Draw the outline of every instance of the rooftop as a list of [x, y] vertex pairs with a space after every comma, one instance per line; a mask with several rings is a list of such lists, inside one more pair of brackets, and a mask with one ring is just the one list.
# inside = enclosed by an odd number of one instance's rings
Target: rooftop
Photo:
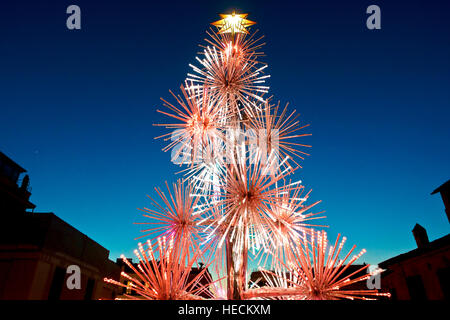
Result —
[[380, 268], [385, 268], [391, 265], [425, 254], [444, 247], [450, 245], [450, 234], [445, 236], [437, 239], [429, 243], [424, 246], [396, 256], [384, 261], [379, 264]]
[[0, 162], [4, 163], [9, 165], [21, 173], [26, 172], [28, 172], [27, 171], [10, 158], [2, 152], [0, 150]]
[[450, 180], [449, 180], [434, 190], [431, 194], [432, 195], [442, 191], [450, 189]]

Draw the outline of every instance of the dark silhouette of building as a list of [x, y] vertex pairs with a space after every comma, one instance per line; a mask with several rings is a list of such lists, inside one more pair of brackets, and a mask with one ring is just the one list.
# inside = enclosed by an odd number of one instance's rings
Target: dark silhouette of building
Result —
[[[383, 291], [390, 291], [393, 300], [450, 300], [450, 234], [430, 242], [426, 230], [417, 223], [412, 231], [417, 244], [417, 248], [408, 252], [389, 259], [379, 264], [380, 268], [387, 270], [382, 273], [382, 278], [381, 282]], [[449, 199], [450, 179], [430, 194], [440, 192], [445, 206], [445, 210], [448, 217], [450, 203]]]
[[[42, 300], [53, 299], [112, 299], [117, 295], [118, 289], [114, 286], [103, 281], [104, 276], [118, 280], [120, 276], [120, 267], [108, 259], [109, 251], [52, 213], [38, 213], [25, 211], [36, 207], [29, 200], [31, 194], [29, 184], [29, 178], [26, 174], [19, 186], [20, 175], [27, 172], [4, 154], [0, 152], [0, 213], [2, 220], [0, 227], [0, 299]], [[69, 289], [65, 282], [71, 274], [66, 272], [69, 265], [77, 265], [80, 269], [81, 289]]]
[[275, 271], [271, 270], [267, 272], [263, 270], [254, 270], [250, 275], [249, 283], [248, 284], [249, 288], [251, 288], [254, 286], [262, 287], [270, 285], [268, 282], [270, 281], [273, 283], [277, 281], [276, 277], [272, 274]]
[[29, 178], [27, 174], [23, 179], [20, 187], [18, 183], [21, 174], [27, 171], [24, 169], [0, 151], [0, 212], [4, 213], [14, 214], [23, 212], [28, 209], [34, 209], [35, 205], [30, 202], [29, 198], [31, 194], [29, 184]]
[[[210, 274], [209, 270], [206, 270], [199, 278], [195, 283], [188, 287], [188, 290], [192, 290], [192, 291], [196, 292], [196, 289], [206, 286], [213, 281], [212, 275]], [[187, 281], [187, 283], [189, 283], [203, 271], [205, 267], [204, 267], [203, 263], [199, 263], [199, 267], [192, 267], [189, 275]], [[208, 288], [204, 288], [207, 290], [202, 290], [198, 291], [198, 295], [203, 297], [206, 298], [210, 298], [211, 296], [211, 292]]]
[[447, 181], [447, 182], [443, 184], [439, 187], [434, 190], [431, 194], [431, 195], [435, 194], [439, 192], [443, 201], [445, 207], [445, 211], [448, 219], [450, 223], [450, 180]]
[[428, 244], [429, 246], [429, 239], [425, 228], [423, 228], [420, 224], [416, 224], [412, 231], [414, 237], [418, 248], [422, 248], [427, 246]]
[[[137, 278], [137, 276], [131, 268], [120, 258], [118, 258], [117, 260], [116, 258], [116, 263], [120, 268], [121, 273], [119, 282], [123, 284], [128, 286], [130, 285], [130, 281], [122, 275], [122, 272], [124, 272], [128, 275], [134, 278]], [[121, 287], [119, 296], [116, 297], [120, 299], [125, 297], [122, 295], [136, 295], [136, 292], [129, 287], [127, 288]], [[127, 258], [128, 262], [132, 264], [134, 268], [138, 270], [138, 263], [133, 263], [133, 259], [131, 258]]]

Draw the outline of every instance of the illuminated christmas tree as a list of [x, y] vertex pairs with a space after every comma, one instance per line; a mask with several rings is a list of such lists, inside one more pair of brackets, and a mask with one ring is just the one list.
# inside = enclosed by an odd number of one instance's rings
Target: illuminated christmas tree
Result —
[[[293, 180], [294, 174], [309, 147], [302, 139], [310, 134], [303, 131], [308, 125], [301, 125], [296, 113], [264, 96], [270, 91], [265, 81], [271, 76], [265, 74], [267, 65], [262, 62], [262, 37], [248, 28], [256, 23], [247, 19], [247, 14], [221, 14], [221, 20], [211, 23], [216, 29], [209, 30], [203, 52], [182, 86], [179, 94], [172, 93], [171, 101], [163, 100], [164, 110], [157, 110], [171, 120], [164, 124], [156, 124], [171, 130], [160, 137], [169, 142], [163, 150], [172, 152], [172, 161], [183, 167], [184, 177], [165, 192], [156, 188], [159, 200], [151, 198], [154, 208], [143, 208], [144, 216], [149, 218], [143, 237], [149, 237], [145, 247], [140, 243], [136, 254], [140, 262], [137, 269], [125, 259], [135, 275], [122, 274], [131, 284], [125, 285], [110, 279], [105, 280], [132, 289], [143, 299], [262, 299], [365, 299], [383, 295], [375, 290], [345, 289], [357, 282], [363, 281], [380, 271], [359, 275], [367, 269], [367, 265], [352, 273], [345, 272], [365, 251], [348, 259], [354, 248], [339, 261], [345, 238], [338, 244], [339, 236], [334, 246], [329, 246], [325, 232], [313, 230], [324, 225], [314, 223], [314, 219], [323, 219], [322, 214], [310, 211], [318, 202], [307, 204], [309, 193], [299, 180]], [[249, 288], [248, 266], [250, 258], [259, 266], [267, 285], [252, 284]], [[190, 271], [198, 263], [205, 266], [193, 277]], [[208, 268], [216, 275], [211, 278]]]

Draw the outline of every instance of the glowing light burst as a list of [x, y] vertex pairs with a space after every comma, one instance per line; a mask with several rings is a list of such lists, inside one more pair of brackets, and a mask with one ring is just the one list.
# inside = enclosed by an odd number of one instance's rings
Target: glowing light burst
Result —
[[221, 247], [228, 235], [230, 241], [238, 243], [238, 247], [248, 246], [254, 248], [258, 248], [267, 244], [267, 234], [265, 226], [276, 221], [269, 208], [280, 205], [279, 194], [283, 191], [283, 187], [278, 187], [277, 182], [281, 181], [295, 170], [289, 167], [275, 177], [270, 175], [268, 171], [274, 158], [269, 156], [267, 165], [260, 162], [260, 152], [251, 162], [245, 150], [245, 146], [238, 146], [231, 163], [226, 163], [224, 173], [219, 176], [219, 185], [216, 192], [210, 196], [212, 206], [217, 212], [221, 212], [220, 218], [214, 219], [211, 234], [214, 234], [217, 230], [221, 230], [221, 238], [217, 246]]
[[185, 185], [183, 180], [179, 180], [173, 184], [173, 191], [170, 190], [169, 186], [166, 181], [168, 196], [159, 188], [154, 188], [162, 201], [162, 204], [148, 196], [157, 210], [147, 208], [139, 209], [144, 212], [143, 216], [153, 220], [149, 222], [136, 223], [134, 224], [149, 225], [152, 227], [141, 231], [145, 234], [137, 238], [152, 236], [152, 240], [160, 236], [165, 236], [169, 239], [173, 239], [177, 245], [184, 245], [193, 251], [197, 250], [198, 244], [202, 240], [201, 229], [197, 224], [199, 216], [196, 210], [199, 199], [191, 196], [194, 187], [189, 183]]
[[[223, 52], [228, 55], [232, 55], [244, 61], [247, 59], [258, 61], [259, 57], [264, 56], [264, 54], [261, 50], [265, 43], [261, 41], [264, 37], [263, 35], [259, 36], [258, 34], [258, 30], [249, 34], [238, 34], [232, 35], [228, 33], [222, 34], [215, 33], [215, 32], [211, 30], [206, 32], [209, 37], [204, 40], [219, 52]], [[202, 45], [199, 46], [206, 49], [209, 47]]]
[[246, 28], [257, 23], [246, 19], [249, 14], [237, 14], [234, 12], [231, 14], [220, 14], [221, 19], [211, 24], [219, 28], [218, 34], [230, 33], [229, 34], [243, 33], [247, 34], [248, 32]]
[[185, 179], [190, 181], [194, 189], [194, 193], [201, 194], [205, 194], [205, 198], [209, 198], [207, 195], [213, 192], [217, 188], [219, 175], [224, 174], [224, 156], [226, 153], [226, 149], [225, 144], [218, 141], [214, 148], [204, 148], [203, 156], [199, 160], [180, 172], [180, 173], [184, 173]]
[[[222, 42], [218, 45], [207, 46], [203, 52], [203, 58], [196, 57], [197, 62], [202, 66], [200, 68], [190, 63], [190, 66], [195, 73], [188, 73], [187, 81], [191, 83], [193, 87], [201, 91], [207, 88], [214, 99], [220, 101], [223, 107], [241, 116], [238, 104], [245, 108], [252, 108], [256, 105], [253, 100], [264, 102], [263, 94], [268, 93], [269, 87], [264, 85], [266, 80], [271, 75], [265, 75], [264, 71], [268, 66], [258, 61], [258, 54], [254, 51], [249, 51], [261, 46], [254, 43], [255, 40], [244, 41], [240, 40], [240, 43], [226, 42]], [[212, 42], [221, 40], [228, 41], [226, 37], [222, 38], [213, 38]], [[252, 48], [243, 48], [241, 44], [252, 46]]]
[[298, 118], [299, 114], [295, 114], [295, 110], [288, 114], [288, 104], [281, 110], [279, 101], [275, 106], [268, 101], [266, 101], [263, 107], [254, 109], [247, 108], [246, 111], [250, 113], [247, 123], [248, 127], [258, 133], [259, 145], [267, 149], [267, 153], [271, 153], [274, 149], [279, 159], [290, 156], [289, 160], [292, 160], [296, 165], [300, 166], [294, 159], [294, 156], [304, 160], [304, 156], [309, 154], [297, 148], [310, 148], [310, 145], [294, 142], [295, 139], [312, 135], [308, 133], [299, 133], [297, 132], [309, 126], [309, 124], [301, 126]]
[[275, 221], [271, 221], [266, 227], [267, 229], [268, 249], [262, 250], [257, 254], [260, 255], [258, 264], [264, 266], [269, 262], [273, 267], [278, 268], [281, 261], [289, 261], [292, 257], [293, 244], [296, 244], [304, 234], [310, 235], [314, 233], [314, 227], [326, 227], [325, 225], [313, 224], [313, 220], [326, 218], [321, 216], [322, 212], [313, 213], [308, 211], [322, 201], [317, 201], [309, 205], [304, 205], [312, 190], [303, 195], [305, 188], [300, 181], [289, 183], [283, 190], [278, 199], [277, 205], [271, 205], [270, 209]]
[[165, 105], [171, 112], [157, 110], [157, 111], [178, 121], [177, 123], [159, 124], [155, 124], [155, 126], [163, 126], [169, 129], [176, 129], [174, 131], [155, 138], [164, 138], [165, 141], [172, 140], [162, 151], [166, 151], [177, 146], [180, 148], [173, 154], [173, 159], [182, 156], [186, 156], [186, 150], [188, 150], [189, 162], [193, 164], [197, 161], [197, 157], [207, 149], [205, 155], [210, 156], [214, 151], [214, 146], [219, 143], [223, 139], [221, 129], [226, 121], [227, 116], [219, 103], [208, 93], [208, 89], [201, 90], [190, 86], [180, 86], [183, 97], [170, 92], [179, 105], [177, 106], [161, 98]]
[[[277, 288], [272, 291], [267, 289], [259, 295], [257, 291], [247, 292], [248, 296], [256, 295], [257, 296], [283, 295], [287, 296], [294, 295], [304, 295], [307, 300], [333, 300], [348, 299], [352, 300], [356, 299], [369, 300], [382, 296], [391, 296], [387, 293], [381, 293], [376, 290], [353, 289], [348, 287], [359, 282], [367, 280], [368, 278], [381, 272], [380, 268], [370, 273], [365, 272], [369, 265], [365, 265], [349, 274], [344, 272], [367, 251], [363, 250], [358, 254], [347, 260], [357, 246], [353, 246], [343, 259], [338, 260], [346, 240], [345, 236], [339, 243], [340, 236], [339, 234], [333, 247], [328, 245], [327, 234], [323, 231], [318, 231], [308, 241], [306, 235], [297, 245], [297, 250], [293, 251], [293, 257], [287, 261], [282, 263], [287, 272], [297, 275], [300, 281], [287, 281], [293, 286], [289, 288], [285, 288], [284, 293]], [[266, 270], [265, 272], [277, 277], [281, 275]]]
[[209, 287], [213, 282], [207, 271], [211, 261], [195, 275], [191, 277], [191, 269], [196, 265], [196, 261], [201, 257], [202, 252], [198, 251], [190, 256], [185, 247], [173, 246], [174, 238], [167, 242], [165, 237], [158, 238], [156, 251], [154, 250], [150, 241], [147, 242], [147, 250], [144, 250], [143, 244], [139, 244], [138, 250], [135, 250], [135, 254], [139, 261], [137, 269], [122, 255], [121, 257], [128, 267], [132, 270], [135, 275], [130, 275], [124, 272], [121, 275], [131, 283], [126, 285], [112, 279], [105, 278], [104, 281], [122, 287], [131, 289], [136, 292], [138, 296], [128, 295], [124, 295], [128, 299], [171, 300], [200, 300], [205, 298], [201, 295], [210, 295]]

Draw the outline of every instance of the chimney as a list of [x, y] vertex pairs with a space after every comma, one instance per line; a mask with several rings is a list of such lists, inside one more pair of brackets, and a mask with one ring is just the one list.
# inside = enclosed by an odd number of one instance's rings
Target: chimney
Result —
[[431, 195], [432, 195], [439, 192], [443, 201], [445, 207], [445, 211], [448, 219], [450, 223], [450, 180], [447, 181], [447, 182], [443, 184], [432, 192]]
[[427, 233], [425, 228], [418, 224], [416, 224], [412, 231], [418, 248], [420, 248], [424, 247], [429, 244], [429, 241]]

